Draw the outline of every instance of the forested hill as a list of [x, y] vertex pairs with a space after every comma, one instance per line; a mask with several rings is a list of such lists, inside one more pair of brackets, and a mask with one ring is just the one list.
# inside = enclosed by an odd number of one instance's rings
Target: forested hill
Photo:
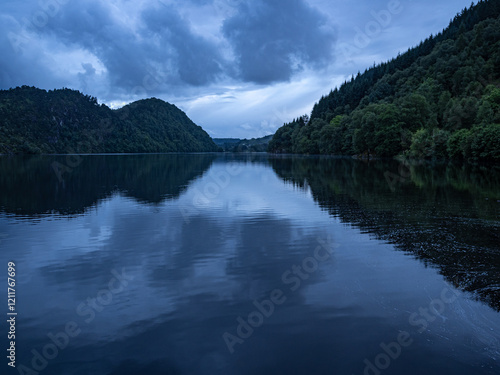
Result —
[[305, 116], [286, 124], [277, 131], [269, 147], [270, 152], [318, 154], [357, 155], [388, 157], [403, 155], [418, 158], [444, 158], [500, 161], [500, 0], [480, 1], [463, 11], [452, 20], [447, 28], [435, 36], [430, 37], [405, 53], [387, 62], [373, 67], [333, 90], [316, 104], [309, 119]]
[[74, 90], [66, 89], [47, 91], [31, 87], [24, 86], [13, 89], [0, 91], [0, 153], [137, 153], [160, 152], [196, 152], [217, 151], [217, 147], [208, 134], [188, 118], [186, 114], [175, 106], [158, 99], [139, 100], [118, 110], [112, 110], [106, 106], [98, 103], [96, 99]]
[[274, 135], [269, 135], [259, 138], [246, 139], [230, 138], [213, 138], [214, 142], [225, 152], [266, 152], [268, 148], [268, 145]]

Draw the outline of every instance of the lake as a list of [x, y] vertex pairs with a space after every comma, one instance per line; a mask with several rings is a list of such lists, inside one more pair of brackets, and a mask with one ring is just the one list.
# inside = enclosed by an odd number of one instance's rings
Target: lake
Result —
[[[4, 310], [7, 314], [7, 263], [15, 264], [15, 369], [3, 372], [9, 360], [4, 357], [2, 373], [66, 375], [81, 374], [370, 374], [500, 374], [500, 171], [490, 166], [432, 165], [391, 161], [365, 161], [323, 157], [211, 154], [168, 155], [0, 156], [0, 257]], [[10, 326], [4, 314], [3, 332], [6, 336]], [[11, 344], [4, 336], [4, 354]]]

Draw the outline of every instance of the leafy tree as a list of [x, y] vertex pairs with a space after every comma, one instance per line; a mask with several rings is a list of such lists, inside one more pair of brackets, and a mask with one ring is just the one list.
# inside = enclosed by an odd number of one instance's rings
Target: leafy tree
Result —
[[[495, 139], [496, 131], [492, 124], [500, 124], [500, 6], [497, 0], [484, 0], [465, 9], [453, 19], [445, 30], [424, 40], [417, 46], [389, 61], [374, 66], [332, 90], [314, 105], [308, 125], [302, 128], [295, 127], [286, 141], [286, 149], [296, 153], [351, 154], [391, 157], [399, 154], [425, 158], [459, 158], [479, 160], [491, 160], [497, 158], [491, 148], [496, 142], [486, 142], [486, 133]], [[278, 141], [283, 134], [279, 129], [275, 137]]]
[[216, 151], [217, 147], [205, 131], [190, 120], [186, 114], [173, 105], [154, 98], [136, 102], [117, 110], [111, 110], [107, 106], [98, 104], [97, 99], [74, 90], [65, 89], [48, 91], [26, 86], [0, 91], [0, 153], [102, 153], [127, 152], [131, 153], [152, 152], [185, 152]]
[[498, 162], [500, 161], [500, 124], [492, 124], [487, 126], [479, 128], [475, 131], [472, 140], [470, 148], [471, 148], [471, 155], [473, 159], [478, 160], [482, 160], [486, 159]]
[[450, 157], [456, 159], [465, 159], [471, 156], [470, 147], [472, 142], [472, 138], [473, 132], [469, 129], [461, 129], [450, 136], [447, 143], [447, 152]]

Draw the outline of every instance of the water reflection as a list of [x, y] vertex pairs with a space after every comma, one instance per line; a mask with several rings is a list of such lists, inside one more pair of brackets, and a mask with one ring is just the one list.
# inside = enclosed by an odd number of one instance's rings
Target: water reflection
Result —
[[[437, 178], [442, 174], [419, 167], [393, 194], [383, 174], [398, 168], [398, 164], [370, 164], [349, 160], [302, 158], [269, 158], [265, 156], [155, 155], [147, 156], [98, 156], [89, 162], [89, 173], [67, 177], [62, 196], [56, 181], [42, 188], [46, 203], [23, 195], [36, 189], [14, 185], [22, 182], [39, 183], [50, 179], [50, 165], [45, 158], [17, 161], [2, 170], [2, 213], [0, 217], [0, 232], [4, 234], [0, 261], [15, 260], [19, 271], [18, 306], [22, 314], [18, 339], [18, 363], [31, 366], [33, 348], [41, 353], [50, 340], [47, 334], [61, 332], [68, 321], [74, 321], [82, 331], [41, 372], [53, 374], [274, 374], [278, 373], [363, 374], [366, 359], [373, 361], [381, 351], [380, 342], [393, 342], [401, 331], [410, 332], [413, 343], [383, 374], [419, 373], [498, 374], [500, 316], [486, 305], [457, 292], [457, 300], [447, 304], [421, 334], [408, 318], [439, 297], [447, 286], [433, 266], [451, 274], [455, 252], [467, 250], [467, 255], [454, 267], [464, 274], [473, 275], [484, 256], [496, 254], [497, 242], [493, 242], [499, 211], [493, 204], [495, 175], [484, 178], [464, 171], [460, 189]], [[277, 288], [287, 299], [230, 354], [222, 335], [227, 332], [237, 336], [238, 317], [245, 319]], [[312, 265], [308, 264], [320, 242], [333, 241], [331, 256]], [[117, 273], [127, 280], [122, 290], [109, 294], [109, 285]], [[483, 264], [488, 285], [495, 283], [495, 263]], [[31, 177], [15, 176], [26, 167]], [[490, 203], [481, 202], [480, 193], [489, 195]], [[417, 254], [424, 263], [405, 254]], [[302, 266], [302, 276], [293, 271]], [[448, 173], [452, 182], [456, 171]], [[68, 220], [60, 220], [66, 211]]]
[[0, 157], [0, 207], [4, 212], [30, 216], [50, 213], [71, 214], [82, 213], [88, 208], [118, 192], [142, 202], [156, 204], [168, 199], [176, 199], [191, 181], [206, 172], [215, 158], [215, 154], [171, 154], [169, 155], [84, 155], [74, 157], [77, 162], [66, 156], [50, 156]]
[[492, 167], [441, 165], [434, 166], [426, 165], [412, 166], [409, 174], [397, 182], [395, 191], [390, 190], [391, 182], [386, 176], [401, 176], [401, 164], [387, 161], [363, 162], [341, 159], [324, 159], [320, 162], [313, 158], [273, 158], [271, 162], [276, 173], [283, 179], [301, 187], [308, 186], [317, 202], [332, 214], [355, 226], [393, 244], [398, 248], [416, 256], [427, 264], [439, 267], [448, 280], [463, 289], [471, 292], [500, 311], [500, 170]]

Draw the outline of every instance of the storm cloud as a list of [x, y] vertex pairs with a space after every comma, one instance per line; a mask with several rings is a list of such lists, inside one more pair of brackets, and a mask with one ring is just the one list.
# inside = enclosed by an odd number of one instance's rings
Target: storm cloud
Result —
[[389, 59], [443, 28], [453, 16], [470, 2], [465, 0], [444, 0], [438, 4], [430, 0], [421, 1], [397, 0], [401, 9], [364, 47], [347, 56], [343, 47], [352, 46], [357, 32], [373, 21], [373, 14], [387, 9], [389, 1], [299, 0], [146, 0], [135, 2], [124, 0], [94, 0], [80, 1], [58, 0], [3, 0], [0, 10], [0, 89], [28, 85], [48, 89], [69, 87], [97, 97], [99, 101], [116, 108], [137, 99], [155, 96], [178, 105], [197, 123], [205, 128], [214, 137], [252, 137], [270, 134], [285, 122], [310, 111], [315, 101], [350, 76], [378, 62]]
[[[190, 20], [181, 16], [177, 6], [164, 2], [153, 2], [142, 8], [123, 8], [118, 12], [115, 5], [94, 0], [81, 3], [67, 3], [57, 17], [53, 18], [39, 31], [68, 45], [80, 46], [95, 55], [104, 65], [108, 73], [111, 86], [127, 90], [142, 87], [152, 91], [164, 85], [179, 85], [204, 86], [225, 78], [232, 78], [260, 84], [265, 84], [290, 80], [294, 74], [306, 67], [317, 68], [325, 67], [332, 62], [335, 34], [326, 16], [311, 7], [302, 0], [290, 0], [285, 4], [280, 0], [259, 0], [251, 2], [234, 2], [234, 11], [232, 16], [223, 21], [221, 33], [209, 36], [195, 33]], [[195, 4], [199, 6], [214, 6], [215, 2], [196, 0]], [[222, 50], [229, 49], [224, 57]]]
[[281, 0], [257, 0], [250, 2], [239, 2], [237, 14], [225, 21], [223, 27], [223, 33], [230, 41], [236, 55], [240, 75], [243, 80], [263, 84], [289, 80], [293, 74], [307, 66], [314, 68], [322, 68], [327, 66], [333, 61], [333, 48], [335, 40], [335, 33], [327, 18], [317, 10], [312, 8], [302, 0], [288, 0], [285, 6]]
[[[183, 19], [174, 7], [157, 2], [143, 9], [130, 9], [122, 8], [119, 13], [112, 4], [95, 1], [83, 4], [68, 4], [61, 16], [50, 23], [44, 32], [56, 36], [66, 44], [80, 45], [98, 58], [107, 71], [110, 86], [134, 93], [139, 90], [155, 93], [168, 86], [177, 86], [185, 84], [195, 86], [205, 85], [214, 82], [217, 76], [222, 73], [223, 61], [216, 44], [191, 31], [187, 20]], [[118, 17], [130, 17], [129, 21]]]

